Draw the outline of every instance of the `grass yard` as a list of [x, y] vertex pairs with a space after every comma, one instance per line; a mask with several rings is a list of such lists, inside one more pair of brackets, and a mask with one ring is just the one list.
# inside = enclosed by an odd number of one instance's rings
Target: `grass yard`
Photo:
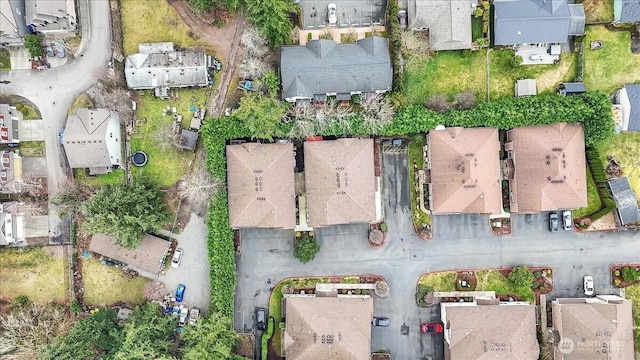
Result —
[[[611, 93], [622, 86], [623, 84], [640, 82], [640, 55], [635, 55], [630, 52], [630, 33], [626, 31], [609, 31], [603, 26], [590, 26], [586, 28], [586, 34], [584, 40], [584, 81], [585, 85], [588, 90], [599, 90], [607, 94]], [[596, 40], [603, 40], [603, 48], [600, 50], [590, 50], [589, 47], [590, 42]]]
[[635, 323], [636, 348], [640, 353], [640, 283], [632, 286], [625, 288], [626, 298], [632, 300], [633, 312]]
[[436, 273], [429, 273], [422, 275], [418, 281], [418, 285], [426, 286], [432, 289], [429, 291], [443, 292], [448, 292], [455, 291], [456, 272], [440, 272]]
[[65, 297], [64, 267], [66, 263], [62, 253], [62, 247], [30, 247], [26, 248], [10, 248], [0, 249], [0, 298], [7, 299], [13, 299], [24, 294], [31, 300], [44, 303], [52, 300], [64, 303]]
[[22, 104], [22, 108], [20, 110], [23, 114], [23, 120], [28, 120], [41, 119], [42, 117], [35, 106]]
[[206, 101], [206, 92], [209, 88], [202, 89], [178, 89], [178, 99], [163, 100], [152, 95], [150, 91], [144, 91], [144, 95], [138, 97], [137, 119], [147, 119], [142, 126], [136, 126], [131, 137], [131, 153], [141, 150], [148, 154], [148, 163], [143, 167], [131, 167], [134, 176], [146, 175], [152, 178], [162, 187], [170, 187], [187, 173], [189, 161], [193, 158], [193, 152], [180, 150], [173, 146], [164, 149], [158, 145], [158, 134], [164, 129], [171, 128], [174, 120], [171, 115], [162, 116], [162, 110], [167, 106], [177, 108], [177, 113], [183, 116], [182, 127], [189, 129], [191, 117], [190, 105], [204, 106]]
[[606, 167], [607, 163], [607, 156], [614, 156], [620, 164], [624, 172], [622, 175], [628, 177], [631, 187], [636, 194], [640, 194], [640, 132], [633, 132], [631, 133], [621, 133], [616, 135], [608, 141], [600, 146], [599, 149], [602, 159], [603, 166]]
[[90, 259], [82, 259], [83, 263], [83, 279], [85, 291], [84, 296], [85, 303], [98, 306], [109, 306], [121, 301], [132, 304], [142, 304], [145, 300], [143, 292], [144, 287], [149, 279], [139, 276], [133, 279], [129, 279], [119, 268], [102, 265], [98, 259], [88, 258]]
[[184, 48], [189, 47], [200, 47], [206, 49], [210, 48], [206, 42], [199, 39], [197, 35], [193, 34], [188, 27], [181, 19], [172, 6], [165, 0], [121, 0], [121, 6], [122, 22], [124, 42], [124, 51], [126, 55], [138, 52], [138, 44], [148, 42], [174, 42], [176, 45]]
[[124, 169], [114, 169], [112, 173], [108, 174], [93, 176], [88, 176], [88, 169], [74, 169], [74, 175], [75, 179], [88, 184], [95, 186], [111, 185], [123, 182], [125, 181], [125, 174]]
[[613, 21], [614, 6], [613, 4], [614, 0], [584, 0], [583, 2], [586, 18], [586, 23], [601, 22], [609, 22]]
[[425, 141], [425, 134], [418, 134], [413, 136], [410, 140], [408, 148], [409, 158], [409, 176], [410, 180], [411, 202], [413, 221], [417, 228], [422, 228], [422, 224], [426, 224], [431, 225], [431, 214], [426, 213], [418, 208], [417, 194], [415, 188], [413, 161], [415, 158], [418, 168], [422, 170], [424, 162], [424, 155], [423, 148]]
[[495, 100], [506, 97], [513, 97], [515, 82], [520, 79], [527, 78], [531, 78], [536, 79], [538, 94], [545, 93], [552, 93], [556, 91], [558, 85], [562, 82], [569, 81], [575, 78], [577, 69], [577, 54], [563, 52], [560, 57], [560, 63], [552, 65], [523, 65], [516, 67], [512, 67], [509, 62], [513, 55], [513, 51], [504, 49], [491, 51], [491, 100]]
[[482, 270], [474, 272], [478, 280], [476, 291], [494, 291], [498, 294], [514, 294], [523, 300], [533, 304], [535, 301], [535, 297], [533, 291], [529, 288], [518, 288], [511, 281], [496, 270]]
[[587, 197], [588, 203], [587, 207], [577, 209], [573, 211], [573, 218], [576, 219], [580, 218], [580, 217], [592, 214], [598, 210], [602, 207], [602, 202], [601, 202], [597, 188], [589, 167], [587, 165], [586, 169], [587, 191]]
[[11, 70], [11, 68], [10, 55], [8, 51], [4, 50], [0, 51], [0, 70]]

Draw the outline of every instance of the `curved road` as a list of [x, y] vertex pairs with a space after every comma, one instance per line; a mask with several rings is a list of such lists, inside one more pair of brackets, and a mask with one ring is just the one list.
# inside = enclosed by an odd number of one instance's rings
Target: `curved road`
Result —
[[[44, 71], [24, 70], [13, 70], [0, 73], [0, 81], [11, 81], [2, 87], [2, 93], [15, 94], [26, 98], [38, 107], [44, 121], [48, 185], [48, 192], [52, 197], [66, 181], [66, 175], [64, 170], [66, 160], [61, 152], [58, 142], [58, 132], [65, 124], [68, 110], [73, 102], [74, 98], [92, 86], [102, 75], [111, 56], [110, 8], [108, 0], [90, 0], [81, 5], [89, 4], [89, 12], [90, 24], [82, 24], [90, 26], [89, 39], [82, 39], [89, 42], [82, 54], [75, 59], [68, 61], [66, 65]], [[49, 237], [54, 238], [61, 235], [60, 220], [55, 208], [50, 205], [49, 210]]]

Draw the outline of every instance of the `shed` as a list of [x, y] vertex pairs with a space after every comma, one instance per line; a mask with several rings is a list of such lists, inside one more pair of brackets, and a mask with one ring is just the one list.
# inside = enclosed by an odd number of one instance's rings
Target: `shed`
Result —
[[581, 82], [573, 82], [571, 83], [562, 83], [559, 87], [559, 94], [563, 96], [573, 95], [577, 95], [585, 93], [587, 92], [585, 85]]
[[515, 96], [518, 97], [533, 96], [537, 95], [536, 80], [534, 79], [521, 79], [516, 82], [515, 91]]
[[100, 234], [96, 234], [92, 236], [89, 251], [101, 255], [154, 274], [158, 273], [163, 267], [165, 257], [170, 247], [170, 242], [149, 234], [145, 234], [141, 240], [139, 247], [135, 249], [128, 249], [118, 245], [115, 236]]
[[181, 149], [195, 151], [197, 145], [198, 137], [198, 133], [190, 130], [187, 130], [183, 129], [181, 133], [179, 145]]
[[608, 181], [608, 186], [616, 202], [617, 207], [616, 211], [622, 226], [639, 221], [640, 221], [640, 212], [638, 207], [637, 198], [630, 186], [628, 179], [625, 177], [620, 178], [614, 178]]

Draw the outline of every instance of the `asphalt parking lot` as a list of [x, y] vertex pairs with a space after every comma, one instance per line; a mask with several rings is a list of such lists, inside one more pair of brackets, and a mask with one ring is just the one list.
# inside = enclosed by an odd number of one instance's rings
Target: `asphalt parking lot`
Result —
[[332, 3], [336, 4], [337, 21], [336, 25], [342, 27], [349, 27], [370, 26], [373, 24], [384, 24], [386, 5], [386, 0], [333, 0], [329, 1], [307, 0], [300, 0], [298, 6], [302, 8], [303, 22], [303, 28], [308, 29], [321, 28], [328, 25], [328, 4]]

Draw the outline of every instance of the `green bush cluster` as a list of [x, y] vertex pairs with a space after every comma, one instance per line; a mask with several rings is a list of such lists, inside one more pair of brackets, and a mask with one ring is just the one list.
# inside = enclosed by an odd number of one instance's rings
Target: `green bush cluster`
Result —
[[268, 352], [268, 340], [273, 336], [275, 319], [273, 317], [269, 317], [267, 325], [267, 332], [262, 336], [261, 343], [261, 359], [263, 360], [267, 360]]
[[230, 227], [228, 217], [227, 198], [227, 194], [226, 190], [221, 190], [216, 193], [209, 209], [208, 226], [208, 240], [207, 245], [209, 257], [210, 271], [211, 295], [211, 302], [215, 310], [229, 317], [233, 317], [234, 295], [234, 291], [236, 283], [235, 268], [235, 255], [233, 239], [233, 232]]
[[586, 157], [589, 168], [590, 167], [592, 175], [596, 184], [597, 190], [602, 203], [602, 206], [599, 210], [588, 216], [592, 221], [594, 221], [601, 218], [612, 211], [616, 208], [616, 203], [612, 198], [607, 186], [607, 177], [604, 169], [601, 164], [599, 151], [594, 146], [586, 149]]
[[320, 249], [319, 244], [315, 238], [311, 236], [306, 232], [304, 232], [299, 239], [296, 240], [294, 248], [294, 255], [298, 260], [304, 264], [308, 262], [313, 260]]
[[622, 269], [622, 277], [625, 281], [630, 282], [636, 281], [640, 277], [640, 273], [634, 268], [626, 266]]
[[518, 287], [522, 288], [526, 288], [531, 287], [534, 279], [535, 279], [534, 275], [526, 266], [522, 265], [515, 268], [509, 273], [508, 278]]

